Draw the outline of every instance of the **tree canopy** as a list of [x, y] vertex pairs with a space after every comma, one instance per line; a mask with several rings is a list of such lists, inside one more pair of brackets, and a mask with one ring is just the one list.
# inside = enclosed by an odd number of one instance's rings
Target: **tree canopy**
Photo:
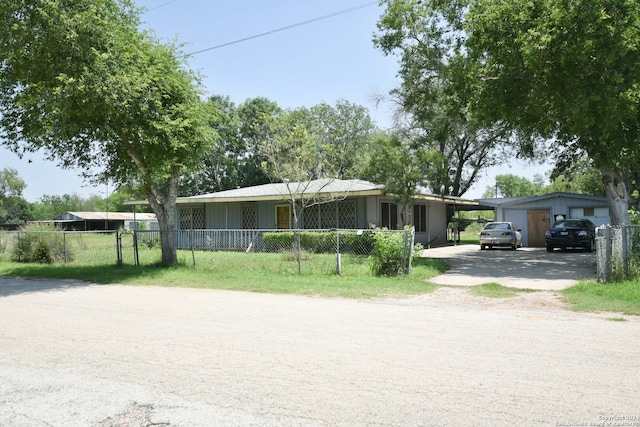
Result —
[[624, 0], [585, 0], [566, 2], [544, 0], [522, 1], [481, 0], [468, 3], [468, 12], [463, 16], [465, 35], [463, 43], [477, 66], [474, 76], [477, 82], [476, 109], [489, 121], [504, 120], [527, 134], [552, 138], [570, 153], [585, 152], [603, 177], [613, 223], [629, 223], [628, 207], [638, 203], [632, 195], [639, 182], [640, 174], [640, 113], [640, 2]]
[[207, 125], [209, 112], [200, 97], [201, 91], [196, 75], [184, 66], [178, 46], [159, 43], [151, 34], [139, 30], [139, 12], [130, 0], [88, 0], [81, 2], [70, 0], [27, 2], [19, 0], [5, 0], [0, 5], [0, 136], [5, 145], [19, 154], [42, 149], [64, 167], [81, 169], [84, 175], [98, 182], [112, 181], [116, 186], [136, 181], [142, 184], [147, 198], [158, 218], [162, 236], [162, 263], [169, 266], [177, 263], [174, 230], [175, 202], [180, 175], [200, 162], [200, 155], [213, 141], [213, 129]]
[[[475, 84], [473, 77], [476, 65], [469, 59], [461, 41], [463, 34], [461, 19], [465, 9], [462, 2], [440, 2], [412, 0], [384, 0], [386, 8], [377, 25], [379, 31], [374, 36], [374, 44], [386, 55], [395, 55], [399, 57], [401, 85], [392, 91], [391, 98], [400, 108], [396, 116], [396, 133], [401, 133], [418, 151], [430, 151], [430, 162], [424, 165], [426, 187], [436, 194], [461, 196], [469, 190], [478, 179], [478, 172], [485, 168], [498, 164], [519, 153], [511, 148], [513, 144], [512, 131], [501, 122], [487, 123], [480, 121], [472, 106]], [[524, 157], [533, 153], [522, 151]]]

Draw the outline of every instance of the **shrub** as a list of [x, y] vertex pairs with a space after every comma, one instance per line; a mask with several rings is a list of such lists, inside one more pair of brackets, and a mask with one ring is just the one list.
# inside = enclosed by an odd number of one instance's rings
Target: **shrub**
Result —
[[[402, 269], [408, 265], [410, 253], [409, 248], [405, 240], [405, 233], [377, 232], [373, 235], [374, 243], [370, 258], [372, 273], [377, 276], [396, 276], [405, 272]], [[413, 258], [419, 258], [423, 246], [419, 244], [414, 246]]]
[[58, 262], [68, 262], [73, 260], [73, 254], [69, 249], [65, 247], [64, 236], [61, 230], [55, 226], [41, 225], [31, 225], [22, 229], [18, 241], [14, 247], [12, 256], [12, 260], [17, 262], [50, 264]]
[[293, 246], [293, 232], [272, 232], [268, 233], [264, 233], [263, 236], [264, 247], [266, 252], [277, 252], [283, 250], [290, 250]]

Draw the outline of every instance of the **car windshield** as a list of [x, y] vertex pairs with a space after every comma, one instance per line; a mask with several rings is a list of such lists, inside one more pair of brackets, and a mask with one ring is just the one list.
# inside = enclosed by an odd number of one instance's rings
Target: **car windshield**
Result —
[[485, 226], [485, 230], [510, 230], [511, 228], [510, 224], [506, 223], [489, 223]]
[[588, 228], [588, 224], [584, 221], [570, 220], [564, 220], [555, 223], [553, 228]]

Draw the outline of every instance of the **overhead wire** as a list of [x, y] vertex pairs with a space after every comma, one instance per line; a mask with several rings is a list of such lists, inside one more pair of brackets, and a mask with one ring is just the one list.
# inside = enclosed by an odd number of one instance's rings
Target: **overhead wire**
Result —
[[189, 53], [184, 55], [184, 57], [190, 57], [205, 52], [240, 43], [262, 37], [294, 28], [306, 25], [358, 10], [367, 7], [378, 4], [378, 1], [372, 1], [364, 4], [332, 13], [296, 23], [265, 32], [246, 37], [214, 46]]

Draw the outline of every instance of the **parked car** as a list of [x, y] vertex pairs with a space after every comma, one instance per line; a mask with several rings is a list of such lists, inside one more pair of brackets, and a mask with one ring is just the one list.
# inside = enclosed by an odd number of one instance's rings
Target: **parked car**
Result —
[[546, 230], [545, 237], [546, 248], [549, 253], [556, 248], [561, 248], [564, 250], [568, 248], [582, 248], [590, 252], [594, 250], [595, 246], [595, 226], [589, 219], [564, 219], [555, 222], [550, 230]]
[[491, 249], [494, 247], [509, 247], [514, 250], [522, 246], [522, 239], [520, 231], [512, 222], [487, 222], [480, 234], [480, 249], [483, 250], [487, 248]]

